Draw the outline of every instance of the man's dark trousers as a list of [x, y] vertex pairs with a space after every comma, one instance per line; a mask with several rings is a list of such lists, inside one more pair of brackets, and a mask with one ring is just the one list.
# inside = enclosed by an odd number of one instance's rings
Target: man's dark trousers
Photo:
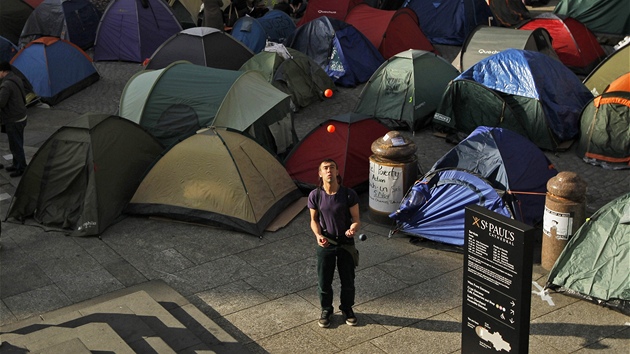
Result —
[[338, 269], [341, 285], [340, 301], [341, 299], [340, 309], [345, 310], [353, 309], [355, 294], [354, 279], [355, 281], [355, 268], [354, 261], [351, 254], [347, 251], [330, 243], [328, 247], [322, 247], [318, 246], [317, 252], [318, 264], [317, 268], [318, 276], [318, 290], [320, 301], [321, 309], [324, 310], [334, 311], [333, 305], [333, 291], [332, 284], [336, 267]]

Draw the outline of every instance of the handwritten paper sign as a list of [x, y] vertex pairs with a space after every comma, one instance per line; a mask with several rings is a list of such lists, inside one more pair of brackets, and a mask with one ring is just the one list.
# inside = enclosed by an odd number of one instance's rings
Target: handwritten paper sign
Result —
[[397, 210], [404, 195], [404, 188], [403, 167], [390, 166], [386, 166], [370, 161], [369, 188], [369, 207], [374, 210], [385, 213], [390, 213]]

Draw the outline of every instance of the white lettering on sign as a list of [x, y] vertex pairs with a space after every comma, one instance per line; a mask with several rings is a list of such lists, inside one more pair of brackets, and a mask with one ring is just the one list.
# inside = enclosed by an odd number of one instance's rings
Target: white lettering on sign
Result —
[[399, 207], [404, 196], [403, 181], [403, 167], [382, 166], [370, 160], [369, 187], [369, 205], [371, 209], [381, 212], [390, 213], [395, 212]]

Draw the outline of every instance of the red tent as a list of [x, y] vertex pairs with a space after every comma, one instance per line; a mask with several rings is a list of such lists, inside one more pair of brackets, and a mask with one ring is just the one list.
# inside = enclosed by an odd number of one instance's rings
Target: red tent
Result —
[[[306, 135], [291, 152], [284, 161], [285, 168], [293, 180], [303, 189], [314, 189], [319, 183], [317, 171], [320, 163], [325, 159], [330, 158], [336, 161], [345, 186], [353, 188], [364, 185], [366, 188], [369, 177], [369, 158], [372, 154], [371, 145], [377, 139], [384, 136], [390, 129], [378, 120], [369, 116], [355, 113], [347, 113], [332, 118], [319, 125]], [[334, 132], [329, 132], [328, 128], [329, 124], [335, 127]]]
[[520, 26], [519, 29], [528, 30], [533, 30], [537, 28], [544, 28], [548, 31], [552, 38], [552, 45], [560, 60], [575, 73], [581, 75], [587, 75], [607, 56], [594, 34], [583, 24], [577, 20], [569, 17], [560, 17], [551, 13], [544, 13]]
[[38, 6], [44, 1], [42, 0], [24, 0], [22, 1], [26, 3], [34, 9]]
[[297, 24], [298, 27], [318, 17], [325, 16], [343, 21], [350, 9], [364, 1], [362, 0], [309, 0], [307, 7], [303, 16]]
[[387, 59], [403, 51], [411, 49], [418, 49], [436, 53], [437, 51], [423, 33], [420, 27], [417, 16], [414, 11], [409, 8], [401, 8], [397, 10], [382, 10], [371, 7], [366, 4], [359, 4], [351, 9], [348, 13], [344, 21], [352, 25], [368, 38], [379, 51], [385, 59]]

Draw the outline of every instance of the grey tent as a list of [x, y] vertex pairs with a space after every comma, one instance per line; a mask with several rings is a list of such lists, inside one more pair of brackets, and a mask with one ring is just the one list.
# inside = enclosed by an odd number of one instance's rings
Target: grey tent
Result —
[[100, 234], [119, 217], [135, 191], [149, 167], [165, 149], [158, 141], [138, 125], [120, 117], [101, 114], [85, 114], [57, 131], [42, 145], [32, 159], [20, 181], [8, 211], [7, 218], [13, 218], [20, 221], [30, 218], [43, 225], [66, 230], [74, 236], [87, 236]]
[[584, 223], [570, 239], [549, 273], [546, 288], [591, 301], [624, 313], [630, 316], [630, 277], [628, 271], [630, 263], [630, 193], [626, 193], [603, 206]]
[[61, 38], [71, 42], [84, 50], [88, 49], [94, 45], [95, 40], [101, 14], [93, 4], [87, 0], [44, 0], [41, 4], [36, 7], [30, 15], [22, 30], [19, 41], [19, 48], [23, 47], [33, 40], [41, 37], [48, 36]]
[[548, 31], [543, 28], [538, 28], [534, 30], [520, 30], [511, 28], [497, 27], [479, 26], [470, 34], [463, 46], [459, 55], [458, 69], [463, 72], [481, 60], [485, 58], [509, 48], [541, 52], [559, 61], [558, 57], [552, 46], [552, 40]]
[[237, 70], [248, 60], [255, 54], [242, 43], [230, 35], [214, 28], [204, 27], [193, 27], [179, 32], [168, 39], [154, 52], [146, 65], [146, 69], [161, 69], [178, 60], [185, 60], [197, 65], [230, 70]]
[[198, 7], [195, 15], [192, 14], [195, 12], [190, 12], [186, 5], [179, 0], [168, 0], [167, 2], [169, 6], [172, 10], [174, 15], [184, 30], [185, 29], [195, 27], [197, 26], [197, 20], [199, 12], [199, 7]]

